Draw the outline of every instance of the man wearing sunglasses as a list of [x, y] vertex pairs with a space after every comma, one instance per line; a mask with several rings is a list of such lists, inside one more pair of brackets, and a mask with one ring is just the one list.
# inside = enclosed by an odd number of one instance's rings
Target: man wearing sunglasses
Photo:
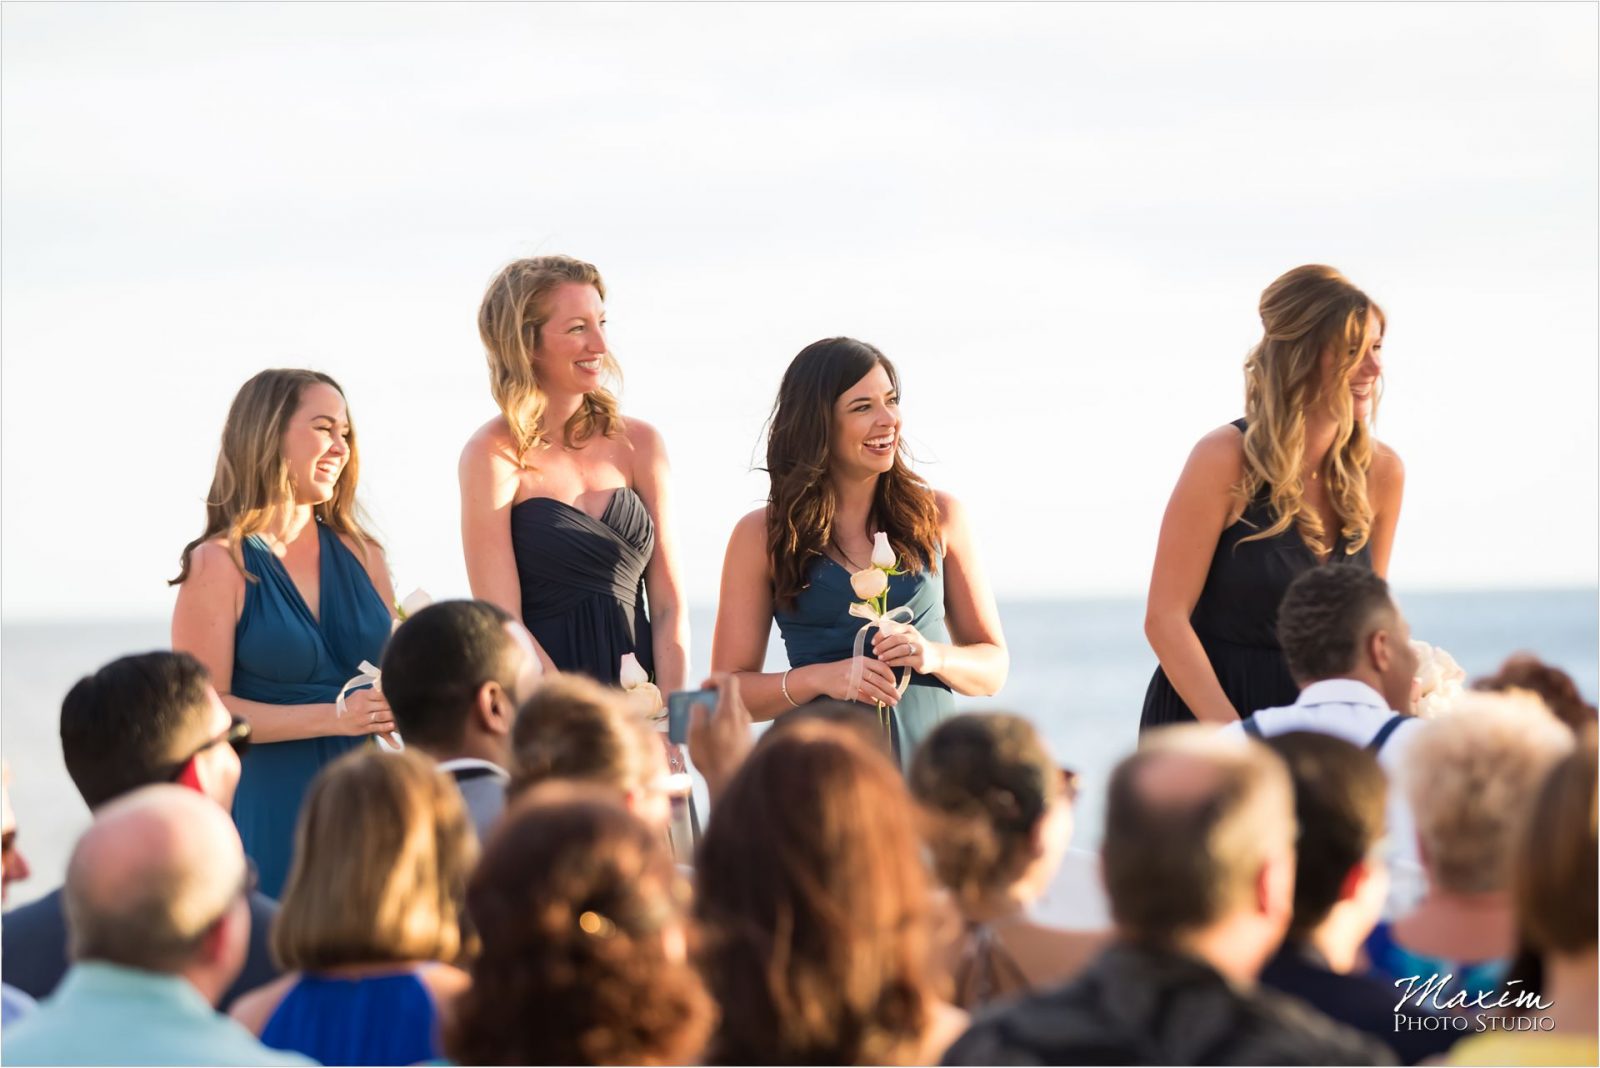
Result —
[[140, 788], [99, 808], [93, 824], [76, 843], [68, 868], [64, 896], [71, 927], [73, 965], [54, 994], [3, 1035], [3, 1056], [9, 1065], [128, 1064], [213, 1065], [296, 1065], [310, 1063], [298, 1055], [267, 1048], [236, 1022], [214, 1011], [214, 1005], [243, 968], [251, 921], [246, 900], [252, 877], [238, 834], [227, 815], [191, 790], [163, 784]]
[[[187, 654], [162, 651], [120, 658], [81, 680], [68, 692], [61, 709], [60, 731], [66, 768], [91, 811], [144, 785], [174, 782], [204, 795], [228, 812], [241, 775], [240, 754], [249, 746], [249, 723], [230, 714], [216, 693], [202, 664]], [[7, 915], [0, 931], [3, 981], [40, 1000], [52, 993], [67, 968], [67, 931], [60, 889]], [[251, 920], [249, 951], [243, 971], [220, 1002], [225, 1010], [237, 995], [272, 980], [278, 973], [270, 954], [267, 938], [277, 905], [257, 892], [249, 896]]]

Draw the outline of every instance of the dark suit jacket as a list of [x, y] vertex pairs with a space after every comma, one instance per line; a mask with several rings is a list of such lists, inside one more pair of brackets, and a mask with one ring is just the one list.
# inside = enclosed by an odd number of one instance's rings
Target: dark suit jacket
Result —
[[[6, 912], [0, 919], [0, 971], [5, 982], [41, 1000], [52, 993], [69, 966], [67, 955], [67, 934], [61, 890], [57, 888], [42, 899]], [[250, 898], [251, 928], [248, 956], [241, 974], [222, 999], [220, 1010], [225, 1012], [238, 996], [272, 981], [279, 973], [268, 948], [270, 928], [277, 911], [277, 903], [259, 893], [252, 893]]]

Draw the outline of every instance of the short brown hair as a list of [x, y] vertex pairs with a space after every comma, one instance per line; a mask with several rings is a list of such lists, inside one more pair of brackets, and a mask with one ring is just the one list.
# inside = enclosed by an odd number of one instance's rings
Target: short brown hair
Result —
[[638, 713], [620, 692], [581, 675], [563, 674], [544, 681], [520, 709], [512, 730], [512, 765], [508, 796], [515, 798], [537, 784], [556, 779], [573, 779], [599, 783], [625, 792], [643, 787], [659, 769], [659, 761], [648, 746], [656, 743]]
[[532, 791], [504, 815], [470, 884], [467, 907], [485, 943], [445, 1041], [451, 1057], [459, 1064], [696, 1064], [711, 1029], [715, 1008], [692, 964], [669, 958], [661, 929], [686, 918], [687, 895], [662, 836], [629, 813], [597, 786], [552, 783]]
[[1575, 751], [1558, 763], [1541, 787], [1519, 847], [1513, 887], [1521, 935], [1530, 948], [1542, 953], [1575, 954], [1595, 947], [1600, 922], [1597, 881], [1600, 851], [1597, 847], [1597, 767], [1595, 733], [1591, 727]]
[[1111, 778], [1101, 855], [1104, 881], [1113, 918], [1128, 934], [1161, 942], [1221, 920], [1250, 896], [1257, 872], [1278, 848], [1292, 848], [1295, 834], [1292, 785], [1282, 761], [1260, 743], [1217, 735], [1211, 728], [1193, 725], [1168, 727], [1151, 734], [1140, 750], [1117, 765]]
[[1468, 691], [1455, 700], [1449, 712], [1426, 722], [1407, 748], [1405, 780], [1429, 877], [1438, 888], [1460, 893], [1482, 893], [1509, 889], [1516, 841], [1532, 799], [1548, 770], [1571, 749], [1573, 737], [1531, 693], [1490, 694]]
[[1309, 731], [1293, 731], [1267, 739], [1265, 743], [1285, 762], [1293, 783], [1299, 838], [1297, 844], [1295, 889], [1290, 934], [1299, 938], [1310, 934], [1333, 910], [1350, 869], [1370, 856], [1383, 839], [1386, 814], [1387, 780], [1381, 767], [1370, 753], [1338, 737]]
[[929, 976], [929, 891], [912, 808], [898, 768], [847, 727], [812, 719], [766, 734], [727, 787], [700, 847], [696, 910], [705, 943], [702, 968], [724, 1015], [708, 1055], [708, 1063], [910, 1064], [922, 1051], [933, 993]]
[[383, 961], [457, 961], [474, 949], [460, 924], [466, 884], [476, 853], [475, 837], [458, 789], [429, 759], [409, 752], [387, 753], [365, 746], [329, 764], [314, 781], [303, 806], [296, 832], [295, 854], [272, 935], [272, 950], [282, 968], [304, 970]]

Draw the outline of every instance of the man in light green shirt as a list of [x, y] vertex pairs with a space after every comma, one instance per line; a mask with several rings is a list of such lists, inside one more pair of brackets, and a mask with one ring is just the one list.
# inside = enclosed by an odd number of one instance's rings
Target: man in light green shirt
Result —
[[35, 1011], [0, 1035], [0, 1053], [7, 1065], [303, 1065], [313, 1063], [297, 1055], [269, 1049], [237, 1023], [215, 1012], [215, 1004], [243, 967], [249, 939], [248, 870], [237, 833], [223, 810], [200, 794], [172, 784], [141, 788], [97, 810], [95, 822], [74, 847], [63, 894], [74, 964], [56, 991]]

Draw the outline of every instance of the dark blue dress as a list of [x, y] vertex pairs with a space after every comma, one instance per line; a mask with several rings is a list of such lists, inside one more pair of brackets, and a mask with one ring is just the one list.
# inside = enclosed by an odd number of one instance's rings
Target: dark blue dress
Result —
[[632, 652], [646, 672], [654, 679], [652, 638], [642, 577], [654, 551], [655, 531], [648, 510], [633, 488], [616, 488], [598, 519], [571, 505], [546, 497], [531, 498], [512, 506], [510, 518], [513, 549], [520, 583], [524, 623], [560, 672], [580, 672], [609, 685], [618, 685], [621, 657]]
[[[280, 561], [260, 538], [251, 535], [242, 546], [245, 568], [260, 581], [246, 583], [243, 609], [236, 629], [231, 693], [238, 698], [269, 704], [288, 705], [332, 703], [343, 685], [356, 674], [363, 659], [378, 664], [391, 627], [391, 615], [360, 562], [335, 533], [318, 521], [320, 584], [320, 621], [314, 616]], [[292, 858], [294, 830], [301, 802], [311, 781], [324, 765], [367, 741], [365, 737], [329, 736], [253, 745], [243, 759], [243, 772], [232, 810], [246, 852], [256, 864], [262, 893], [279, 898]]]
[[[825, 555], [812, 560], [806, 571], [807, 583], [791, 609], [775, 608], [774, 616], [782, 635], [791, 669], [847, 659], [852, 656], [854, 639], [864, 620], [848, 614], [851, 605], [859, 600], [851, 588], [849, 571]], [[890, 716], [894, 745], [904, 767], [908, 766], [918, 744], [941, 720], [954, 714], [954, 698], [949, 686], [935, 676], [913, 673], [907, 690]], [[887, 604], [890, 609], [905, 605], [913, 609], [912, 625], [928, 640], [947, 644], [950, 640], [944, 619], [944, 589], [942, 575], [926, 569], [920, 573], [891, 576]], [[869, 631], [863, 654], [873, 658], [871, 639], [877, 631]]]
[[349, 979], [304, 974], [277, 1006], [260, 1036], [262, 1044], [275, 1049], [297, 1052], [326, 1065], [406, 1065], [438, 1061], [441, 1056], [436, 1006], [430, 991], [415, 972], [406, 972]]
[[[1289, 673], [1276, 633], [1278, 608], [1292, 580], [1320, 564], [1294, 525], [1272, 537], [1246, 542], [1242, 539], [1272, 525], [1274, 514], [1265, 486], [1234, 524], [1225, 529], [1218, 540], [1204, 585], [1190, 618], [1224, 693], [1242, 718], [1262, 709], [1294, 704], [1300, 690]], [[1194, 722], [1196, 718], [1158, 665], [1147, 689], [1139, 730], [1171, 723]], [[1371, 568], [1370, 545], [1348, 555], [1345, 538], [1339, 536], [1327, 561], [1331, 564]], [[1243, 432], [1246, 424], [1242, 418], [1231, 424]]]

